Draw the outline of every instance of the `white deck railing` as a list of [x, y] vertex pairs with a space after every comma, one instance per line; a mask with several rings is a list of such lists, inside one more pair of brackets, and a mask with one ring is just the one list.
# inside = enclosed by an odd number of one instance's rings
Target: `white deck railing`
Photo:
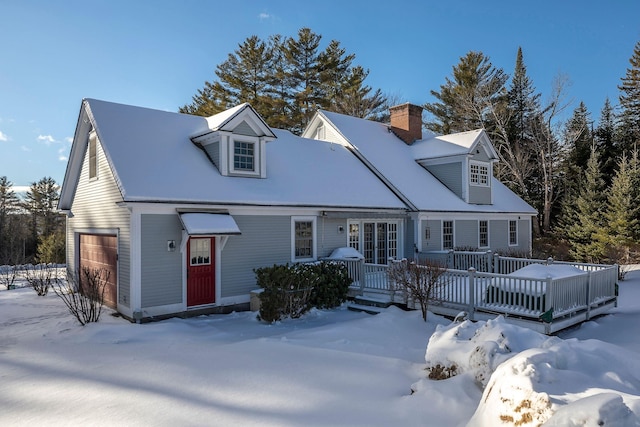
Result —
[[[588, 319], [590, 310], [606, 303], [615, 302], [618, 276], [618, 266], [562, 262], [499, 256], [490, 252], [463, 252], [455, 253], [439, 252], [446, 255], [448, 269], [440, 278], [433, 304], [433, 311], [438, 311], [438, 306], [454, 310], [467, 311], [472, 319], [475, 313], [480, 311], [518, 317], [539, 322], [542, 316], [546, 322], [586, 311]], [[391, 297], [396, 289], [388, 280], [388, 265], [372, 264], [365, 264], [363, 260], [344, 260], [353, 281], [352, 287], [358, 289], [360, 293], [368, 291], [388, 293]], [[512, 276], [513, 272], [530, 264], [551, 264], [573, 265], [586, 273], [562, 278], [540, 278]], [[477, 270], [473, 265], [480, 265], [484, 271]], [[450, 264], [466, 268], [450, 268]], [[440, 262], [445, 259], [441, 255]]]

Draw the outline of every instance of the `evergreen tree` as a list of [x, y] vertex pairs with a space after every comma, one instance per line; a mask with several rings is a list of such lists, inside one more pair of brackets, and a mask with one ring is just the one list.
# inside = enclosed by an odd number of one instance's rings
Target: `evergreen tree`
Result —
[[434, 103], [428, 103], [424, 105], [425, 110], [432, 114], [433, 120], [426, 123], [427, 128], [435, 132], [445, 134], [481, 128], [486, 128], [490, 133], [494, 130], [493, 118], [490, 112], [492, 107], [505, 97], [505, 84], [509, 77], [501, 69], [494, 67], [487, 56], [480, 52], [471, 51], [461, 58], [459, 63], [453, 67], [453, 74], [452, 79], [447, 77], [439, 92], [432, 89], [431, 93], [438, 101]]
[[624, 148], [628, 151], [633, 150], [635, 146], [640, 143], [640, 41], [636, 43], [632, 56], [629, 61], [632, 66], [627, 69], [625, 77], [621, 79], [622, 83], [618, 88], [621, 92], [619, 98], [619, 102], [621, 109], [620, 117], [622, 124], [622, 129]]
[[0, 176], [0, 265], [12, 263], [14, 257], [12, 256], [15, 250], [16, 230], [14, 226], [17, 213], [19, 209], [19, 200], [13, 189], [13, 183], [8, 180], [6, 176]]
[[348, 54], [338, 41], [332, 40], [324, 50], [320, 50], [321, 36], [306, 28], [301, 28], [296, 37], [283, 38], [279, 35], [272, 36], [266, 43], [254, 35], [239, 45], [237, 50], [215, 69], [217, 81], [207, 82], [192, 98], [192, 103], [179, 108], [181, 113], [209, 116], [248, 101], [271, 127], [289, 129], [297, 134], [302, 131], [319, 108], [337, 112], [360, 111], [366, 117], [377, 118], [381, 102], [386, 102], [386, 97], [378, 90], [374, 90], [363, 82], [369, 73], [363, 67], [353, 65], [355, 54]]
[[599, 245], [597, 251], [604, 254], [609, 262], [629, 264], [629, 256], [634, 237], [638, 235], [638, 207], [637, 202], [634, 198], [634, 192], [633, 188], [634, 182], [633, 172], [625, 154], [623, 155], [618, 165], [617, 171], [612, 181], [611, 187], [607, 193], [607, 202], [603, 214], [603, 226], [595, 234], [595, 244]]
[[594, 143], [590, 129], [589, 113], [584, 103], [582, 101], [574, 111], [573, 114], [566, 124], [563, 131], [563, 144], [567, 151], [567, 157], [564, 163], [564, 172], [566, 177], [565, 181], [567, 188], [565, 188], [565, 192], [574, 192], [582, 175], [586, 169]]
[[600, 154], [602, 166], [603, 177], [607, 186], [611, 184], [615, 172], [617, 160], [619, 156], [619, 145], [616, 140], [617, 128], [616, 116], [608, 98], [607, 98], [602, 109], [598, 125], [593, 134], [596, 147]]
[[49, 177], [44, 177], [40, 181], [31, 184], [30, 188], [27, 192], [23, 203], [23, 207], [28, 213], [30, 217], [30, 237], [27, 243], [28, 247], [27, 252], [35, 255], [40, 236], [48, 236], [55, 233], [61, 229], [63, 224], [62, 217], [57, 211], [57, 206], [59, 198], [59, 187], [53, 179]]
[[592, 149], [583, 178], [580, 183], [579, 191], [573, 205], [569, 209], [565, 218], [566, 224], [566, 233], [571, 246], [570, 253], [575, 261], [586, 262], [600, 262], [604, 256], [604, 250], [595, 237], [603, 225], [603, 207], [605, 199], [604, 183], [600, 169], [598, 151]]

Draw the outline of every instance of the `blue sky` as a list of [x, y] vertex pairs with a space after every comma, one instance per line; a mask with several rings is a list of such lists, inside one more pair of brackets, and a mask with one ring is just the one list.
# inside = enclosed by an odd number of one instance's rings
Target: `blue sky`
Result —
[[635, 45], [640, 39], [640, 0], [540, 0], [530, 1], [490, 0], [408, 1], [346, 0], [317, 2], [273, 0], [208, 1], [204, 0], [64, 0], [58, 1], [0, 0], [1, 47], [0, 52], [0, 176], [6, 175], [17, 189], [49, 175], [61, 184], [82, 98], [93, 98], [172, 111], [187, 103], [206, 80], [215, 80], [214, 69], [251, 34], [265, 39], [274, 34], [293, 36], [304, 26], [323, 36], [322, 49], [332, 39], [339, 40], [347, 52], [356, 54], [355, 63], [371, 70], [366, 83], [404, 101], [420, 104], [433, 101], [429, 91], [439, 89], [461, 57], [473, 49], [490, 57], [494, 65], [512, 74], [518, 47], [522, 47], [529, 76], [544, 99], [550, 95], [553, 79], [561, 72], [572, 81], [567, 91], [574, 104], [584, 101], [596, 121], [606, 97], [617, 105], [619, 79], [624, 76]]

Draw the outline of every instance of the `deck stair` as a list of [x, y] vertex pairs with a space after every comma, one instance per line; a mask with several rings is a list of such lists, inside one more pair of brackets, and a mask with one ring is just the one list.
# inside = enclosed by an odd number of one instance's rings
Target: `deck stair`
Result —
[[354, 311], [365, 312], [369, 314], [378, 314], [388, 307], [392, 304], [388, 295], [370, 294], [366, 293], [363, 295], [356, 296], [353, 301], [347, 304], [347, 309]]

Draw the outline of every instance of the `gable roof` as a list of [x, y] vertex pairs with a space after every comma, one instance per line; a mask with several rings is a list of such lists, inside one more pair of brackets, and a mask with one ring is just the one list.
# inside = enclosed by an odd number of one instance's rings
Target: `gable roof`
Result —
[[[352, 208], [406, 209], [406, 205], [344, 147], [326, 142], [303, 139], [283, 130], [269, 130], [278, 139], [266, 144], [267, 179], [222, 176], [203, 151], [190, 141], [190, 137], [210, 131], [210, 122], [207, 118], [89, 99], [83, 101], [61, 194], [60, 209], [70, 209], [86, 149], [86, 143], [91, 127], [95, 130], [124, 201], [129, 202], [157, 202], [271, 206], [296, 206]], [[225, 123], [247, 106], [238, 106], [232, 114], [216, 117], [220, 124]]]
[[451, 191], [416, 161], [429, 156], [426, 152], [430, 143], [434, 143], [435, 155], [451, 155], [467, 153], [479, 143], [484, 132], [480, 130], [442, 137], [428, 137], [409, 146], [393, 134], [385, 124], [326, 111], [318, 111], [317, 116], [331, 126], [334, 134], [345, 140], [342, 142], [352, 146], [354, 151], [394, 188], [400, 197], [404, 198], [419, 211], [444, 212], [476, 212], [536, 214], [535, 210], [498, 180], [492, 177], [493, 205], [476, 205], [466, 203]]
[[432, 159], [436, 158], [449, 157], [472, 154], [481, 147], [487, 152], [489, 159], [496, 161], [498, 160], [498, 155], [483, 129], [478, 129], [470, 131], [457, 133], [453, 134], [428, 137], [416, 142], [410, 146], [416, 160], [423, 159]]

